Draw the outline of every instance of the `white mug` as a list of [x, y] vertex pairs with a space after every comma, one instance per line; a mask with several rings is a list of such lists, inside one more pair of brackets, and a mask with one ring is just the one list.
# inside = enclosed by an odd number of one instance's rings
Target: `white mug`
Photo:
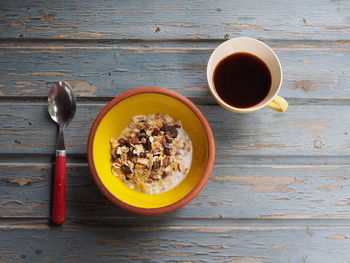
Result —
[[[278, 58], [271, 48], [262, 42], [253, 38], [243, 37], [238, 37], [226, 41], [217, 47], [211, 55], [208, 62], [207, 69], [207, 79], [210, 91], [217, 102], [223, 107], [229, 110], [240, 113], [247, 113], [255, 111], [266, 106], [274, 110], [282, 112], [286, 111], [288, 107], [287, 101], [277, 95], [281, 87], [283, 74], [282, 73], [282, 68]], [[235, 53], [239, 53], [240, 52], [249, 53], [254, 55], [261, 59], [267, 66], [271, 74], [271, 86], [268, 94], [259, 104], [246, 108], [240, 108], [227, 104], [218, 94], [215, 88], [213, 79], [216, 66], [225, 58]]]

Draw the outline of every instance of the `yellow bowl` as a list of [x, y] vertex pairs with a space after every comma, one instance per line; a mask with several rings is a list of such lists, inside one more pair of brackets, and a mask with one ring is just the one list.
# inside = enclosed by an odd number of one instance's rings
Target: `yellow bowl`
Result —
[[[159, 88], [141, 88], [126, 92], [114, 99], [103, 108], [94, 122], [90, 132], [88, 143], [88, 160], [90, 171], [95, 182], [104, 195], [114, 203], [123, 208], [130, 211], [141, 214], [159, 214], [171, 212], [187, 203], [197, 195], [204, 186], [207, 181], [213, 167], [215, 156], [214, 138], [210, 126], [204, 116], [194, 104], [182, 95], [174, 92]], [[192, 141], [193, 147], [193, 158], [189, 173], [181, 183], [169, 191], [159, 194], [147, 194], [131, 189], [118, 178], [113, 175], [111, 171], [112, 159], [110, 155], [110, 139], [119, 137], [123, 129], [127, 126], [130, 121], [132, 116], [143, 114], [151, 114], [153, 113], [168, 113], [177, 120], [181, 120], [183, 127], [189, 135]]]

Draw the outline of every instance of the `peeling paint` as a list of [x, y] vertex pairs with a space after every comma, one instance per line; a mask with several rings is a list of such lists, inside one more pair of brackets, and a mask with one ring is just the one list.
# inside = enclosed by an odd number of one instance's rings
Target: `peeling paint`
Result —
[[249, 257], [235, 257], [233, 258], [229, 261], [227, 262], [232, 263], [267, 263], [266, 259], [265, 258]]
[[39, 181], [38, 179], [30, 178], [11, 178], [6, 180], [8, 181], [6, 182], [10, 183], [17, 184], [21, 186], [27, 185], [31, 183]]
[[289, 247], [287, 245], [273, 244], [266, 244], [263, 246], [269, 247], [267, 248], [278, 249], [285, 249]]
[[61, 72], [37, 72], [21, 73], [17, 73], [11, 72], [13, 73], [9, 73], [6, 75], [23, 76], [37, 76], [54, 77], [73, 77], [74, 75], [69, 73]]
[[231, 23], [227, 25], [234, 28], [245, 29], [254, 30], [265, 31], [266, 29], [262, 26], [258, 25], [242, 24], [235, 23]]
[[327, 237], [329, 239], [334, 239], [343, 240], [348, 238], [348, 237], [342, 234], [334, 234]]
[[98, 89], [98, 87], [94, 85], [87, 81], [83, 80], [67, 80], [67, 82], [71, 85], [75, 93], [80, 95], [78, 96], [91, 96], [95, 95], [95, 94]]
[[253, 187], [253, 192], [293, 192], [294, 190], [290, 188], [286, 188], [292, 184], [300, 184], [305, 183], [305, 181], [296, 179], [296, 177], [288, 176], [211, 176], [210, 179], [215, 182], [233, 182], [252, 185]]
[[343, 186], [338, 184], [329, 184], [327, 185], [321, 186], [316, 188], [317, 190], [328, 191], [337, 191], [343, 189]]

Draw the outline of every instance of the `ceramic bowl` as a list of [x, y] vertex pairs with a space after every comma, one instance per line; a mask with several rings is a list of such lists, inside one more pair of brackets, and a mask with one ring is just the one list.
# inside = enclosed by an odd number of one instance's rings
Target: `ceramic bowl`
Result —
[[[95, 182], [104, 195], [114, 203], [119, 206], [134, 213], [145, 214], [161, 214], [170, 212], [183, 206], [195, 197], [205, 185], [212, 170], [214, 162], [215, 154], [214, 138], [210, 126], [204, 116], [196, 106], [189, 100], [180, 94], [167, 90], [159, 88], [141, 88], [126, 92], [115, 98], [102, 109], [95, 120], [91, 129], [88, 141], [88, 160], [90, 171]], [[192, 141], [193, 149], [193, 158], [189, 173], [182, 182], [172, 189], [160, 194], [146, 194], [130, 188], [119, 179], [113, 175], [111, 171], [112, 159], [110, 153], [110, 138], [118, 138], [122, 131], [128, 124], [133, 116], [143, 114], [151, 114], [153, 113], [168, 113], [177, 120], [181, 120], [183, 127], [189, 135]]]

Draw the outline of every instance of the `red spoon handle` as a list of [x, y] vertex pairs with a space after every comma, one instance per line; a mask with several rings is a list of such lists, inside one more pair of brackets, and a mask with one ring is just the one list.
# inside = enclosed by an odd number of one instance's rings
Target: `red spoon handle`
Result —
[[52, 218], [52, 222], [57, 225], [60, 225], [64, 223], [66, 219], [66, 156], [56, 156], [55, 175], [54, 184], [53, 205]]

